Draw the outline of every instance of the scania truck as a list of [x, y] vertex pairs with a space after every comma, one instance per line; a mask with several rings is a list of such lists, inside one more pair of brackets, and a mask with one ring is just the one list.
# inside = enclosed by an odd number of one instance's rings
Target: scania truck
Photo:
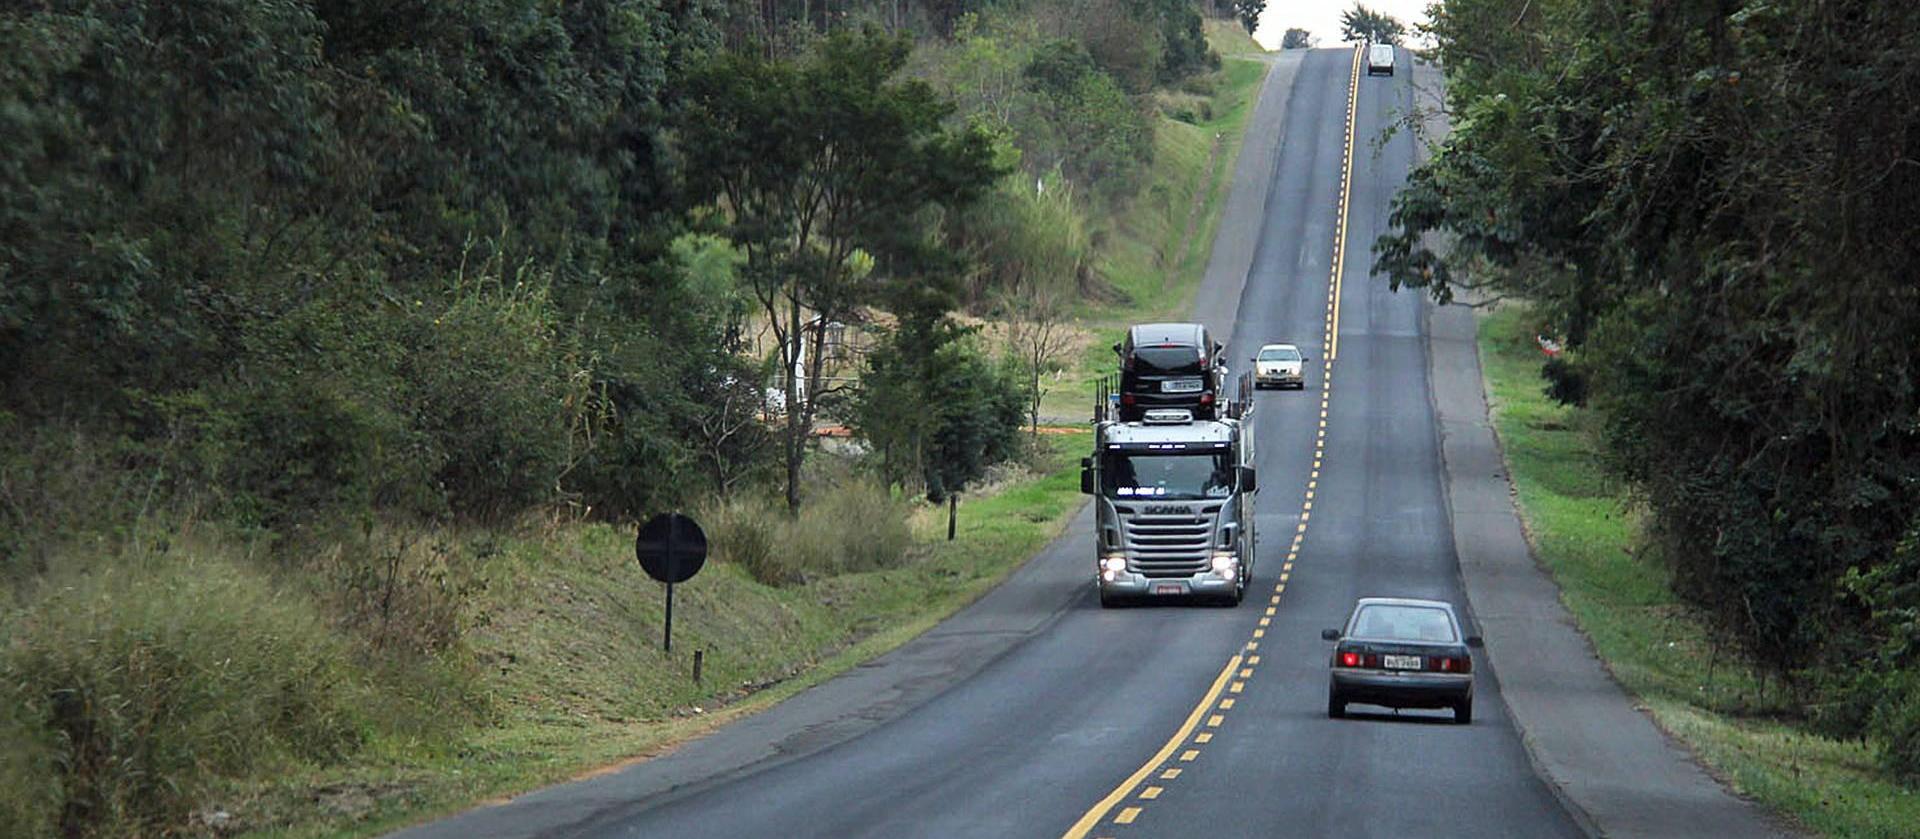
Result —
[[[1095, 409], [1095, 453], [1082, 461], [1081, 491], [1094, 496], [1096, 511], [1096, 581], [1102, 606], [1109, 607], [1133, 600], [1200, 599], [1235, 605], [1241, 601], [1252, 573], [1255, 556], [1254, 494], [1257, 490], [1249, 400], [1235, 400], [1218, 419], [1198, 420], [1182, 409], [1149, 409], [1140, 421], [1117, 421], [1104, 392]], [[1241, 382], [1242, 394], [1250, 392], [1249, 382]]]

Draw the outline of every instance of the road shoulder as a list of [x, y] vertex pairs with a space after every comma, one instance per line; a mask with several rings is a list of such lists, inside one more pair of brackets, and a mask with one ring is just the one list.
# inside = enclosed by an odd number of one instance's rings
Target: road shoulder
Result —
[[1485, 653], [1528, 753], [1545, 781], [1589, 833], [1604, 836], [1787, 836], [1758, 805], [1731, 794], [1702, 769], [1687, 751], [1667, 738], [1612, 678], [1560, 600], [1559, 589], [1535, 561], [1515, 509], [1506, 464], [1489, 420], [1472, 310], [1462, 305], [1431, 309], [1428, 334], [1430, 372], [1442, 446], [1444, 485], [1464, 587], [1487, 645]]

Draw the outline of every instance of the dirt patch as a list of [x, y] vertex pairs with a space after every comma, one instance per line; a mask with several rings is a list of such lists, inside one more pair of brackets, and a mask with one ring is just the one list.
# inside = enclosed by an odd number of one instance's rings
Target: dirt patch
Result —
[[337, 783], [315, 788], [311, 794], [312, 800], [319, 810], [331, 817], [354, 821], [361, 820], [370, 814], [383, 802], [406, 795], [414, 790], [414, 784], [402, 782], [381, 783]]

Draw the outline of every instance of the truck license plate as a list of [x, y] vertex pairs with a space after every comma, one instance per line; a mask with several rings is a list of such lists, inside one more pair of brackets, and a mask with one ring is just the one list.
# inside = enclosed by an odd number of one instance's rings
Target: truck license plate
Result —
[[1163, 393], [1194, 393], [1203, 390], [1203, 383], [1197, 379], [1184, 379], [1180, 380], [1166, 380], [1161, 383]]
[[1422, 666], [1421, 657], [1412, 655], [1383, 655], [1382, 660], [1384, 668], [1388, 669], [1411, 670], [1419, 670]]
[[1151, 590], [1154, 595], [1179, 595], [1184, 593], [1184, 586], [1178, 583], [1155, 583]]

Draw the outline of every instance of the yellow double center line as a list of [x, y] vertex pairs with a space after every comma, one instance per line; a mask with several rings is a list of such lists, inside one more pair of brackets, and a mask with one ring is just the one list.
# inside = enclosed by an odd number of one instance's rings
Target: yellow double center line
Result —
[[1330, 371], [1331, 362], [1337, 358], [1339, 339], [1339, 301], [1344, 271], [1356, 124], [1358, 86], [1360, 78], [1360, 53], [1363, 48], [1356, 48], [1350, 76], [1345, 127], [1345, 149], [1343, 155], [1335, 234], [1333, 243], [1325, 359]]
[[1311, 468], [1299, 520], [1277, 583], [1263, 614], [1241, 653], [1231, 657], [1186, 719], [1158, 751], [1076, 821], [1064, 834], [1064, 839], [1082, 839], [1104, 824], [1131, 825], [1150, 803], [1159, 799], [1166, 789], [1165, 784], [1178, 780], [1187, 765], [1198, 759], [1238, 699], [1260, 661], [1259, 646], [1278, 608], [1307, 531], [1325, 450], [1333, 366], [1338, 344], [1339, 308], [1352, 169], [1361, 48], [1355, 48], [1350, 73], [1336, 227], [1323, 342], [1323, 373], [1319, 417]]

